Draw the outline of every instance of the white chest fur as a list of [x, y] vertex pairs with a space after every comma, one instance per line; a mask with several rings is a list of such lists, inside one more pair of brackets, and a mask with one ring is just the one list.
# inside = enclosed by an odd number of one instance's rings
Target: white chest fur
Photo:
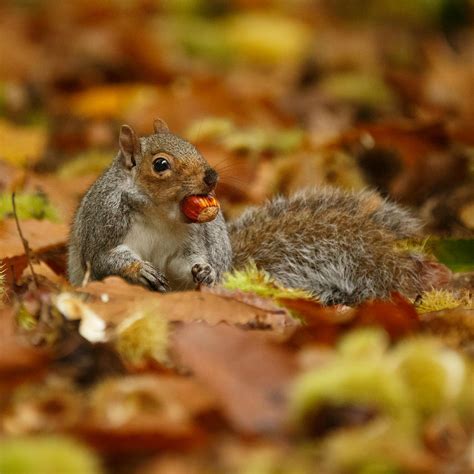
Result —
[[179, 222], [175, 222], [158, 217], [144, 217], [140, 216], [135, 219], [124, 241], [124, 245], [128, 247], [142, 259], [151, 262], [157, 270], [161, 271], [168, 279], [172, 289], [179, 289], [189, 287], [192, 283], [191, 263], [184, 257], [183, 250], [185, 249], [189, 234], [190, 229], [189, 225]]

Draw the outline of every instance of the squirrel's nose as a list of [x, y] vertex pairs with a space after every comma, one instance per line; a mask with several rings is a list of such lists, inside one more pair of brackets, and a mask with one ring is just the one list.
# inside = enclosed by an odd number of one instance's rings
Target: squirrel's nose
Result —
[[218, 180], [218, 174], [214, 169], [210, 168], [207, 168], [205, 172], [203, 180], [208, 186], [215, 186]]

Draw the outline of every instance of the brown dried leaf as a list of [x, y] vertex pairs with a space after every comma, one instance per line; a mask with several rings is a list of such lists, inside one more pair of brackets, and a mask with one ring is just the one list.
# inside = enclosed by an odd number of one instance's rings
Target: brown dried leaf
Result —
[[141, 308], [156, 308], [157, 312], [171, 321], [181, 321], [185, 322], [204, 321], [211, 325], [215, 325], [223, 321], [238, 325], [248, 325], [280, 327], [285, 324], [288, 318], [284, 310], [275, 306], [263, 305], [261, 299], [259, 301], [260, 305], [243, 301], [236, 298], [207, 291], [203, 292], [193, 291], [161, 294], [152, 292], [138, 286], [131, 285], [117, 277], [110, 277], [101, 282], [92, 282], [79, 290], [94, 297], [86, 302], [90, 308], [107, 322], [117, 324], [132, 313]]
[[[20, 224], [24, 236], [27, 241], [34, 256], [48, 264], [55, 272], [65, 274], [65, 266], [66, 244], [68, 236], [68, 229], [67, 225], [54, 223], [48, 221], [24, 220]], [[0, 264], [4, 265], [6, 272], [6, 285], [9, 286], [20, 278], [24, 270], [28, 264], [23, 245], [18, 232], [14, 219], [6, 219], [0, 223], [0, 240], [1, 244], [0, 257]]]
[[420, 314], [421, 327], [422, 331], [427, 332], [441, 338], [447, 343], [455, 347], [465, 349], [470, 353], [474, 354], [474, 310], [459, 308], [455, 308], [428, 313]]
[[302, 299], [279, 298], [279, 302], [302, 318], [305, 324], [296, 329], [292, 335], [289, 342], [298, 346], [309, 343], [316, 343], [320, 344], [331, 345], [335, 343], [342, 331], [346, 329], [348, 324], [354, 316], [355, 310], [349, 307], [341, 305], [329, 306], [324, 306], [315, 301]]
[[286, 402], [285, 391], [296, 370], [296, 364], [292, 355], [281, 348], [271, 344], [251, 333], [224, 325], [213, 327], [199, 323], [195, 323], [177, 328], [174, 337], [174, 345], [176, 353], [181, 362], [192, 370], [197, 378], [210, 388], [215, 395], [222, 410], [234, 429], [249, 434], [279, 433], [284, 429], [286, 413]]
[[51, 356], [48, 350], [36, 348], [30, 345], [18, 334], [14, 314], [14, 309], [11, 307], [6, 307], [0, 310], [0, 374], [10, 374], [10, 376], [18, 376], [21, 371], [36, 371], [45, 366]]
[[[32, 251], [39, 255], [46, 253], [58, 247], [64, 247], [68, 236], [68, 226], [64, 224], [58, 224], [43, 220], [42, 221], [34, 220], [23, 220], [20, 224], [23, 235], [29, 243], [29, 246]], [[0, 223], [0, 241], [3, 243], [0, 251], [0, 259], [11, 258], [17, 256], [21, 256], [24, 252], [24, 248], [20, 239], [14, 219], [6, 219]]]
[[396, 340], [420, 329], [420, 324], [418, 315], [413, 305], [398, 293], [394, 293], [390, 300], [378, 300], [368, 301], [355, 308], [338, 305], [334, 306], [323, 306], [315, 302], [304, 300], [285, 300], [284, 305], [302, 316], [306, 324], [295, 330], [289, 341], [292, 344], [300, 345], [308, 343], [316, 343], [333, 345], [342, 334], [348, 330], [361, 326], [377, 326], [385, 329], [391, 338]]
[[204, 440], [205, 432], [196, 425], [195, 418], [214, 409], [214, 400], [210, 393], [193, 380], [175, 376], [161, 376], [154, 374], [145, 374], [141, 375], [132, 375], [106, 381], [94, 388], [90, 394], [88, 408], [82, 422], [73, 431], [99, 450], [118, 453], [127, 452], [140, 452], [172, 447], [182, 449]]
[[259, 317], [245, 324], [246, 327], [257, 329], [266, 329], [283, 330], [300, 325], [299, 321], [290, 315], [290, 312], [275, 303], [272, 299], [259, 296], [257, 294], [235, 290], [229, 290], [222, 287], [202, 287], [200, 291], [206, 293], [217, 295], [221, 297], [235, 301], [239, 301], [247, 305], [263, 311], [267, 314], [263, 318]]
[[396, 340], [415, 332], [420, 329], [420, 323], [419, 316], [414, 306], [406, 299], [398, 293], [393, 293], [390, 300], [385, 301], [381, 300], [368, 301], [359, 306], [350, 327], [371, 326], [379, 326], [386, 330], [392, 340]]

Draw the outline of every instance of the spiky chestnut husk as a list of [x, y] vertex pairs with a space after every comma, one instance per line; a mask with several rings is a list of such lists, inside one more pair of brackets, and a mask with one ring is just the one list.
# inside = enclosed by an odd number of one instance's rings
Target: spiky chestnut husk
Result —
[[210, 195], [192, 195], [185, 198], [181, 201], [181, 209], [184, 215], [191, 221], [197, 223], [203, 223], [212, 221], [217, 217], [219, 210], [219, 204], [215, 197]]

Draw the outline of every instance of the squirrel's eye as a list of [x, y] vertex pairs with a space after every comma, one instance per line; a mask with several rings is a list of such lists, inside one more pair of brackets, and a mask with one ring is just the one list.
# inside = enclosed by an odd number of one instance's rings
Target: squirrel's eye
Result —
[[168, 161], [166, 159], [162, 158], [157, 158], [153, 163], [153, 167], [156, 172], [162, 172], [167, 170], [170, 169], [170, 165]]

